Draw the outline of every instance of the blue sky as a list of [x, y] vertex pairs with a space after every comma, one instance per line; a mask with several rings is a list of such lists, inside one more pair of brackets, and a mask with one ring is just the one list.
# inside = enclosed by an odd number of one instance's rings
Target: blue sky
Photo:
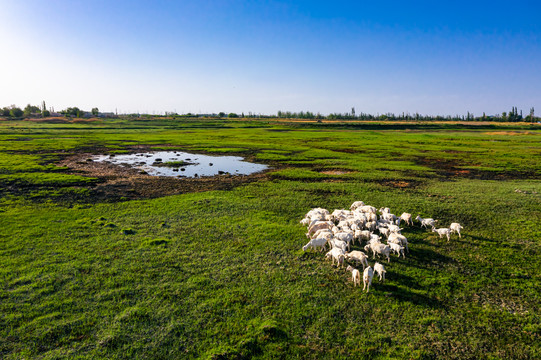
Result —
[[532, 105], [541, 112], [541, 2], [535, 1], [244, 1], [209, 1], [0, 0], [0, 43], [5, 51], [0, 58], [0, 106], [38, 104], [43, 100], [57, 110], [72, 106], [88, 109], [96, 107], [103, 111], [161, 113], [167, 111], [186, 112], [249, 112], [272, 114], [278, 111], [347, 112], [354, 106], [357, 112], [380, 113], [464, 114], [469, 111], [477, 115], [502, 113], [515, 106], [527, 112]]

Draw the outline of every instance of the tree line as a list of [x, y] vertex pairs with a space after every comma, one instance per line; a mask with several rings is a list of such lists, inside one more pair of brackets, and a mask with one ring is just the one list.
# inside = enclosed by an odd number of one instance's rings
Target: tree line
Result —
[[319, 113], [315, 114], [309, 111], [303, 112], [278, 111], [276, 117], [287, 119], [313, 119], [342, 120], [362, 120], [385, 121], [485, 121], [508, 122], [536, 122], [541, 121], [541, 117], [536, 117], [534, 107], [531, 107], [528, 115], [524, 116], [522, 110], [518, 111], [517, 107], [513, 106], [511, 111], [500, 114], [492, 115], [487, 115], [484, 113], [480, 116], [476, 116], [468, 111], [466, 115], [424, 115], [417, 113], [412, 114], [404, 112], [400, 114], [391, 113], [379, 114], [376, 115], [362, 112], [356, 115], [353, 107], [351, 113], [331, 113], [325, 117]]
[[[51, 116], [51, 113], [54, 113], [54, 109], [49, 110], [46, 106], [45, 101], [42, 101], [41, 106], [37, 106], [29, 104], [23, 109], [15, 105], [12, 105], [0, 108], [0, 117], [11, 118], [17, 118], [40, 117], [45, 118]], [[99, 116], [99, 110], [97, 107], [93, 108], [90, 112], [83, 111], [77, 107], [69, 107], [65, 109], [58, 113], [67, 117], [82, 117], [88, 114], [95, 116]]]
[[[166, 112], [164, 116], [179, 117], [193, 117], [244, 118], [280, 118], [284, 119], [337, 120], [400, 121], [484, 121], [507, 122], [537, 122], [541, 121], [541, 117], [536, 117], [534, 107], [531, 107], [529, 112], [525, 117], [522, 110], [519, 111], [517, 107], [513, 106], [510, 111], [495, 115], [487, 115], [484, 113], [480, 116], [476, 116], [468, 111], [466, 115], [424, 115], [417, 113], [412, 114], [403, 112], [399, 114], [392, 113], [378, 114], [377, 115], [361, 112], [357, 115], [353, 107], [349, 113], [332, 113], [325, 115], [308, 111], [293, 112], [289, 111], [278, 111], [276, 115], [270, 115], [254, 114], [250, 112], [246, 115], [243, 113], [241, 114], [221, 112], [217, 114], [194, 114], [190, 113], [182, 115]], [[0, 117], [15, 119], [29, 117], [49, 117], [54, 111], [54, 109], [48, 110], [44, 100], [39, 107], [29, 104], [23, 109], [15, 105], [7, 106], [0, 109]], [[82, 110], [77, 107], [69, 107], [54, 115], [60, 114], [67, 117], [77, 117], [100, 116], [99, 108], [95, 107], [89, 112]], [[140, 114], [135, 114], [139, 117], [143, 116]]]

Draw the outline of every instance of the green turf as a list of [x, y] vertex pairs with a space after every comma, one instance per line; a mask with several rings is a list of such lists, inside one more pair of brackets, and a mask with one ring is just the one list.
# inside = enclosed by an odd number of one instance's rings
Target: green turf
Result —
[[[168, 359], [321, 358], [386, 359], [537, 359], [541, 357], [541, 229], [541, 130], [527, 126], [462, 127], [449, 125], [407, 126], [275, 123], [271, 121], [161, 120], [151, 121], [108, 120], [73, 124], [58, 124], [0, 121], [0, 359]], [[92, 198], [95, 181], [55, 165], [60, 159], [75, 152], [108, 153], [129, 151], [136, 144], [161, 149], [237, 154], [273, 166], [269, 178], [227, 191], [212, 191], [141, 200], [96, 203]], [[456, 221], [464, 225], [463, 238], [442, 239], [417, 225], [403, 229], [411, 245], [405, 260], [392, 255], [385, 284], [375, 280], [369, 295], [354, 287], [349, 273], [330, 265], [320, 253], [302, 252], [306, 230], [298, 222], [311, 207], [346, 208], [357, 199], [378, 207], [388, 206], [396, 215], [405, 212], [437, 218], [442, 226]]]

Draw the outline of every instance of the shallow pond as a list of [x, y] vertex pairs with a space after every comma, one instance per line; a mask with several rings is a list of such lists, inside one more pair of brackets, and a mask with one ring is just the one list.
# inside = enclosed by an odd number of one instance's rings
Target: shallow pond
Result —
[[94, 161], [102, 162], [106, 162], [117, 165], [135, 168], [154, 176], [194, 177], [219, 175], [227, 173], [233, 175], [248, 175], [266, 170], [269, 166], [243, 161], [243, 157], [231, 156], [212, 156], [174, 151], [164, 151], [160, 152], [151, 152], [131, 154], [111, 155], [100, 155], [93, 158]]

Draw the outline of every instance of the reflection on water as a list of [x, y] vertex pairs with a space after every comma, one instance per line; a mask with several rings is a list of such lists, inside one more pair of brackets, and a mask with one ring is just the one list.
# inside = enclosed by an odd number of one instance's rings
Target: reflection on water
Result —
[[173, 151], [164, 151], [160, 152], [153, 152], [132, 154], [112, 155], [99, 155], [92, 159], [99, 162], [106, 162], [117, 165], [135, 168], [154, 176], [196, 177], [203, 176], [213, 176], [227, 173], [233, 175], [247, 175], [266, 170], [269, 166], [243, 161], [243, 157], [229, 156], [212, 156]]

